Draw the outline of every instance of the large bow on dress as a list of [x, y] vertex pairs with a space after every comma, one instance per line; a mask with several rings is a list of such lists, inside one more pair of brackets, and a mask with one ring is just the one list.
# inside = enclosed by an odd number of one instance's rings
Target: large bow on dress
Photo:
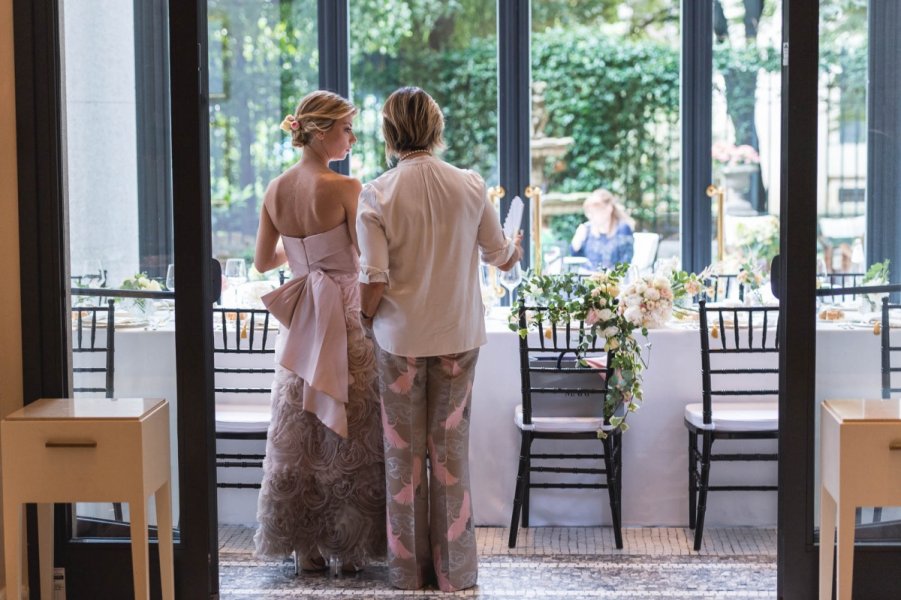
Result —
[[286, 329], [280, 364], [304, 380], [303, 409], [316, 415], [321, 422], [344, 438], [348, 435], [346, 408], [348, 400], [348, 370], [347, 335], [342, 288], [330, 277], [329, 272], [353, 273], [356, 269], [356, 258], [345, 225], [304, 239], [283, 237], [285, 250], [295, 277], [279, 288], [263, 296], [262, 301], [270, 312]]

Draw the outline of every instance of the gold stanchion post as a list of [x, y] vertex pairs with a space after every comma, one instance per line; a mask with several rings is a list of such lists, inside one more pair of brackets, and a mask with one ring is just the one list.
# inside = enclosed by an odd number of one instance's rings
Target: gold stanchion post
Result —
[[717, 260], [721, 262], [724, 257], [724, 211], [725, 189], [723, 186], [717, 186], [712, 184], [707, 187], [706, 192], [707, 196], [711, 198], [716, 198], [717, 206]]

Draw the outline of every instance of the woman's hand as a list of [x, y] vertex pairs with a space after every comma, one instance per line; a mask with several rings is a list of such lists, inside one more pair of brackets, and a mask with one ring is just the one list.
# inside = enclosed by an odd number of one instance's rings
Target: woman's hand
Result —
[[497, 268], [503, 271], [509, 271], [520, 261], [524, 252], [522, 246], [523, 233], [521, 229], [515, 236], [513, 240], [514, 247], [514, 251], [509, 260]]

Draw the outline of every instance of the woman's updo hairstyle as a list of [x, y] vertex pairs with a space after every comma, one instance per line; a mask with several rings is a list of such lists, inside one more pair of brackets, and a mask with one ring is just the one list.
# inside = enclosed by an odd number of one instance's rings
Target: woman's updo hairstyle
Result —
[[280, 126], [282, 130], [291, 134], [293, 147], [301, 148], [309, 144], [316, 133], [329, 131], [336, 121], [356, 114], [357, 110], [348, 100], [332, 92], [319, 90], [306, 95], [299, 103], [293, 115], [286, 115]]
[[392, 93], [386, 101], [382, 109], [383, 118], [382, 127], [387, 157], [397, 156], [416, 150], [426, 150], [430, 151], [443, 147], [444, 117], [438, 104], [429, 94], [417, 87], [403, 87]]

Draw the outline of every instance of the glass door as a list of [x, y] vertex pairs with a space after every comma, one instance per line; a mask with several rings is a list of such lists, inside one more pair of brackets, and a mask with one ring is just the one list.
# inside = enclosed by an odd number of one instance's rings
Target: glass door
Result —
[[[210, 336], [197, 314], [209, 314], [209, 242], [197, 212], [209, 216], [205, 188], [198, 185], [205, 123], [196, 120], [196, 106], [202, 99], [196, 64], [170, 64], [170, 52], [195, 55], [205, 41], [192, 26], [205, 16], [182, 9], [171, 22], [165, 0], [99, 6], [92, 3], [42, 0], [15, 14], [16, 39], [23, 39], [17, 63], [21, 136], [42, 142], [19, 147], [20, 180], [25, 182], [21, 212], [24, 299], [28, 319], [35, 323], [34, 338], [23, 345], [25, 363], [43, 366], [25, 371], [26, 403], [46, 396], [165, 398], [170, 404], [170, 440], [177, 597], [197, 599], [217, 593], [210, 548], [215, 542], [215, 512], [207, 509], [213, 474], [207, 472], [211, 419]], [[127, 503], [58, 505], [55, 510], [54, 565], [65, 570], [65, 595], [71, 599], [132, 597], [132, 572], [129, 530], [133, 515]], [[151, 596], [159, 596], [155, 507], [149, 509]], [[173, 129], [179, 130], [179, 144], [173, 145]], [[184, 444], [185, 432], [192, 432], [191, 444]]]
[[[901, 127], [898, 120], [898, 106], [901, 101], [901, 73], [898, 68], [899, 53], [891, 28], [901, 24], [901, 12], [895, 3], [876, 0], [857, 2], [819, 0], [819, 43], [817, 161], [817, 228], [816, 253], [817, 306], [816, 365], [815, 464], [819, 466], [821, 401], [849, 398], [884, 399], [900, 397], [901, 379], [891, 370], [899, 365], [898, 353], [892, 349], [900, 346], [899, 311], [891, 307], [899, 302], [901, 275], [898, 209], [901, 186], [898, 160], [901, 155]], [[861, 564], [872, 553], [901, 545], [901, 506], [866, 506], [856, 509], [856, 564]], [[855, 597], [897, 597], [884, 590], [893, 586], [889, 581], [874, 595], [862, 591], [872, 589], [866, 576], [855, 570]], [[817, 467], [814, 480], [814, 525], [819, 525], [820, 471]], [[868, 286], [888, 286], [881, 292], [866, 292]], [[883, 315], [883, 300], [889, 303]]]

